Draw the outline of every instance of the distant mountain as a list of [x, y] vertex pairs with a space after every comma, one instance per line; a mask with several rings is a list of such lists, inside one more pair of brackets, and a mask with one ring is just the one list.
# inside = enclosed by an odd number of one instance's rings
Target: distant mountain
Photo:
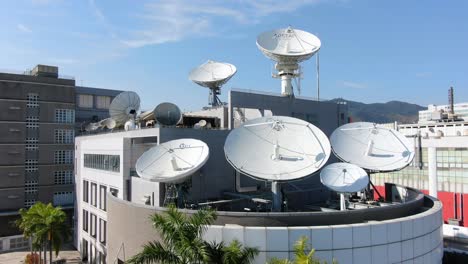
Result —
[[392, 101], [385, 103], [373, 103], [369, 104], [341, 99], [333, 99], [334, 102], [339, 101], [343, 101], [347, 102], [349, 114], [353, 121], [365, 121], [379, 123], [388, 123], [396, 121], [400, 123], [416, 123], [418, 120], [418, 111], [423, 110], [427, 108], [414, 104], [398, 101]]

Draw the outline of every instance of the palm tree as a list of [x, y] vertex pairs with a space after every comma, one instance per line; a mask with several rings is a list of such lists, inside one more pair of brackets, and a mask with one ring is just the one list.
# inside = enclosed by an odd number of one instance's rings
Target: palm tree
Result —
[[165, 263], [177, 264], [200, 263], [205, 263], [248, 264], [258, 254], [258, 250], [253, 248], [243, 247], [240, 242], [236, 241], [231, 242], [227, 247], [222, 243], [208, 243], [201, 238], [203, 233], [208, 225], [213, 224], [217, 217], [216, 212], [212, 210], [200, 210], [189, 217], [177, 209], [174, 205], [170, 205], [167, 211], [162, 214], [156, 214], [151, 217], [152, 225], [161, 233], [161, 241], [154, 241], [150, 242], [144, 246], [142, 251], [131, 258], [128, 262], [132, 264]]
[[[294, 248], [294, 253], [295, 257], [293, 262], [287, 259], [283, 259], [273, 258], [268, 261], [268, 264], [318, 264], [322, 263], [320, 260], [314, 257], [315, 249], [311, 249], [308, 244], [307, 241], [308, 241], [307, 237], [303, 236], [295, 243]], [[333, 261], [334, 264], [337, 261]], [[322, 262], [324, 263], [326, 264], [326, 262]]]
[[205, 263], [209, 261], [209, 257], [207, 245], [201, 238], [201, 236], [207, 226], [213, 223], [217, 217], [215, 211], [211, 210], [200, 210], [189, 217], [177, 209], [174, 205], [170, 205], [164, 214], [154, 214], [151, 218], [154, 227], [160, 231], [162, 241], [154, 241], [150, 242], [144, 246], [142, 251], [131, 258], [128, 263], [140, 264], [161, 262], [162, 263], [186, 264], [193, 263]]
[[210, 263], [237, 264], [249, 264], [255, 257], [259, 252], [257, 248], [245, 247], [237, 240], [233, 240], [227, 247], [223, 242], [219, 243], [214, 243], [208, 244], [208, 248], [210, 257]]
[[66, 223], [66, 214], [62, 211], [60, 207], [53, 207], [50, 203], [46, 205], [40, 202], [39, 202], [28, 209], [20, 209], [21, 218], [17, 222], [18, 227], [22, 230], [25, 237], [33, 237], [33, 245], [36, 247], [42, 247], [44, 250], [44, 262], [47, 262], [46, 252], [48, 244], [50, 250], [49, 255], [49, 262], [52, 263], [52, 250], [54, 250], [56, 255], [57, 256], [64, 241], [68, 240], [70, 233], [69, 229]]

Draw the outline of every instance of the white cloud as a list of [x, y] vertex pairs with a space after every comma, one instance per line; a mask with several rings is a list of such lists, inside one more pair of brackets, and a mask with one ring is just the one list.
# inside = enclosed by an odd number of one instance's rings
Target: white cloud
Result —
[[28, 27], [20, 23], [21, 24], [17, 24], [17, 29], [22, 32], [27, 33], [32, 33], [32, 30]]
[[350, 88], [359, 89], [363, 89], [367, 88], [367, 85], [362, 83], [353, 82], [349, 81], [342, 81], [341, 84], [342, 86]]
[[[126, 46], [132, 48], [178, 41], [191, 37], [210, 36], [216, 35], [231, 23], [245, 25], [259, 22], [264, 17], [276, 13], [289, 13], [297, 10], [304, 6], [315, 4], [326, 0], [291, 0], [286, 3], [270, 0], [239, 0], [221, 1], [199, 0], [150, 0], [144, 7], [142, 11], [133, 18], [137, 19], [128, 24], [136, 24], [141, 25], [126, 31], [120, 31], [117, 38]], [[128, 28], [128, 25], [122, 25], [119, 27], [113, 27], [109, 24], [104, 12], [97, 7], [94, 0], [89, 0], [89, 3], [98, 20], [109, 28]]]

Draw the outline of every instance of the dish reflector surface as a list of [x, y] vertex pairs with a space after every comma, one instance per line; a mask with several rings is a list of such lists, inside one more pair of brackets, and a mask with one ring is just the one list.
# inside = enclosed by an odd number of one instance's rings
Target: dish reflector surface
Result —
[[121, 93], [114, 98], [111, 103], [109, 107], [109, 113], [111, 118], [117, 122], [115, 123], [124, 124], [128, 120], [136, 115], [140, 108], [140, 98], [135, 92], [127, 91]]
[[191, 71], [189, 75], [189, 79], [201, 86], [212, 88], [219, 88], [229, 80], [237, 71], [235, 66], [231, 64], [227, 63], [219, 62], [208, 60], [207, 62], [199, 66]]
[[224, 149], [227, 160], [237, 170], [251, 177], [262, 180], [273, 181], [286, 181], [299, 179], [312, 174], [324, 166], [330, 155], [330, 144], [327, 137], [320, 129], [305, 121], [295, 118], [283, 116], [274, 116], [270, 117], [262, 117], [248, 121], [230, 132], [225, 142]]
[[165, 102], [160, 104], [155, 108], [154, 112], [154, 116], [157, 122], [162, 124], [165, 125], [170, 126], [177, 125], [181, 119], [182, 115], [181, 111], [178, 106], [172, 103]]
[[369, 178], [366, 172], [361, 168], [353, 164], [345, 163], [333, 163], [323, 168], [320, 173], [320, 177], [322, 184], [323, 184], [330, 189], [339, 193], [351, 193], [360, 191], [366, 188], [369, 182]]
[[297, 63], [308, 59], [318, 52], [321, 46], [321, 42], [319, 38], [308, 32], [290, 28], [279, 29], [262, 33], [257, 38], [257, 45], [264, 55], [271, 59], [280, 63]]
[[207, 162], [209, 155], [209, 148], [204, 142], [196, 139], [185, 138], [169, 141], [158, 145], [145, 152], [136, 162], [136, 170], [139, 176], [144, 179], [149, 181], [173, 183], [178, 183], [183, 181], [199, 169]]
[[393, 171], [399, 170], [410, 164], [414, 157], [414, 144], [408, 140], [405, 136], [395, 130], [376, 126], [376, 124], [365, 122], [357, 122], [343, 125], [335, 130], [331, 135], [330, 139], [333, 151], [337, 157], [346, 162], [355, 164], [365, 169], [376, 172]]

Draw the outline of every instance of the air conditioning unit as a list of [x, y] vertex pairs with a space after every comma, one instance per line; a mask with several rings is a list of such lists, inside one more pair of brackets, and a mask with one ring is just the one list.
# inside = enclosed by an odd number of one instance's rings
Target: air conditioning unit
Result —
[[461, 219], [451, 218], [450, 217], [447, 221], [449, 225], [451, 225], [460, 226], [461, 224]]

